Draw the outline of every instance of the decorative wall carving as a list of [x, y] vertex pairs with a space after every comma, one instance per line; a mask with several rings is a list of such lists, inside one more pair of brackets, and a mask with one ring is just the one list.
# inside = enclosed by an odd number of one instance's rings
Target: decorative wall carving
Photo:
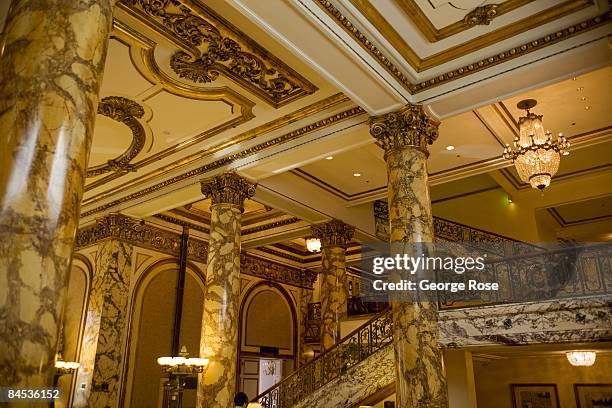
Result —
[[312, 289], [318, 275], [315, 271], [293, 268], [270, 261], [251, 256], [245, 254], [241, 254], [241, 272], [267, 280]]
[[489, 25], [492, 20], [498, 15], [498, 9], [499, 5], [495, 4], [486, 5], [477, 7], [466, 15], [464, 18], [464, 22], [469, 26], [480, 25]]
[[135, 171], [134, 166], [130, 163], [138, 154], [143, 148], [145, 141], [145, 131], [138, 119], [142, 118], [145, 112], [143, 107], [139, 104], [129, 99], [118, 96], [110, 96], [102, 99], [99, 103], [97, 113], [108, 117], [129, 127], [133, 135], [131, 144], [126, 151], [114, 159], [108, 160], [107, 163], [92, 167], [87, 169], [87, 177], [93, 177], [108, 172], [115, 171], [120, 171], [124, 172]]
[[[79, 229], [76, 240], [75, 251], [94, 245], [106, 239], [114, 239], [126, 242], [136, 246], [150, 249], [178, 257], [180, 249], [181, 234], [163, 229], [146, 223], [142, 220], [135, 219], [121, 214], [111, 214], [97, 220], [93, 225]], [[241, 253], [241, 273], [284, 284], [312, 289], [317, 276], [316, 272], [294, 268]], [[188, 243], [188, 256], [190, 260], [206, 263], [208, 250], [208, 243], [190, 236]]]
[[233, 172], [227, 172], [208, 179], [201, 182], [201, 190], [204, 196], [211, 198], [212, 205], [219, 204], [230, 204], [238, 206], [244, 212], [244, 200], [251, 197], [255, 194], [256, 183], [252, 183]]
[[339, 220], [335, 219], [322, 224], [312, 226], [312, 232], [314, 236], [320, 239], [322, 248], [333, 246], [339, 246], [345, 248], [348, 246], [352, 239], [354, 234], [355, 228]]
[[397, 111], [370, 118], [370, 134], [382, 144], [383, 149], [387, 152], [391, 150], [409, 148], [416, 148], [428, 154], [427, 145], [433, 144], [438, 136], [438, 124], [427, 116], [420, 105], [415, 105], [409, 104]]
[[304, 78], [265, 49], [249, 38], [237, 28], [202, 3], [189, 3], [189, 7], [179, 0], [120, 0], [119, 5], [141, 20], [164, 34], [187, 51], [177, 51], [171, 58], [170, 67], [181, 77], [195, 82], [206, 83], [214, 82], [220, 75], [224, 75], [257, 95], [273, 106], [278, 107], [316, 91], [317, 87]]

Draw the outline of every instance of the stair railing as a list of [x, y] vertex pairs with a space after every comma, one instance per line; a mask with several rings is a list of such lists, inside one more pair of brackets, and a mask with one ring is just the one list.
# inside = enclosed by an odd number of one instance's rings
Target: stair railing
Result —
[[265, 408], [291, 408], [305, 397], [334, 379], [347, 372], [347, 370], [356, 365], [386, 345], [392, 342], [392, 316], [389, 308], [370, 320], [346, 336], [338, 343], [278, 383], [255, 398], [254, 402], [258, 402]]

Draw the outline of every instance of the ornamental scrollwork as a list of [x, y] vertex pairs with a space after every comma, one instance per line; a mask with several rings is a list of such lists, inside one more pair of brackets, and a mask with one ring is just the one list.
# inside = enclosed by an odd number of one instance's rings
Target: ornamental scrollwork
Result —
[[170, 67], [179, 77], [200, 83], [212, 83], [222, 74], [254, 93], [273, 106], [278, 107], [316, 91], [315, 86], [217, 14], [204, 4], [186, 6], [179, 0], [122, 0], [118, 3], [146, 23], [160, 29], [182, 46], [189, 52], [178, 51], [171, 57]]
[[335, 219], [322, 224], [312, 226], [312, 233], [314, 237], [320, 239], [322, 248], [333, 246], [337, 246], [345, 248], [350, 244], [354, 234], [355, 228], [339, 220]]
[[427, 145], [431, 145], [438, 138], [438, 123], [429, 118], [420, 105], [414, 105], [410, 104], [397, 111], [370, 118], [370, 133], [382, 146], [386, 153], [395, 149], [414, 148], [420, 150], [427, 154]]
[[205, 197], [211, 198], [212, 205], [219, 204], [231, 204], [239, 207], [243, 212], [244, 208], [244, 200], [254, 195], [257, 184], [249, 181], [233, 172], [227, 172], [208, 179], [201, 182], [201, 190]]
[[135, 167], [130, 163], [140, 152], [143, 149], [145, 141], [145, 131], [139, 120], [142, 118], [145, 112], [143, 107], [139, 104], [129, 99], [118, 96], [110, 96], [102, 99], [98, 106], [97, 113], [124, 124], [132, 131], [132, 140], [130, 145], [125, 152], [119, 156], [104, 163], [87, 169], [87, 177], [92, 177], [112, 171], [121, 171], [126, 172], [135, 171]]
[[482, 25], [489, 25], [492, 20], [497, 16], [499, 4], [490, 4], [486, 5], [477, 7], [466, 15], [464, 18], [464, 22], [469, 26]]

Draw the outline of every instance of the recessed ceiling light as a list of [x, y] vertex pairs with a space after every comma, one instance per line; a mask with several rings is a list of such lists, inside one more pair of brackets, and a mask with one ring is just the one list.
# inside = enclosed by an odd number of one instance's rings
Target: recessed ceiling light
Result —
[[586, 101], [587, 99], [587, 98], [583, 96], [583, 97], [580, 98], [581, 101]]
[[448, 151], [451, 151], [455, 149], [455, 146], [451, 145], [448, 145], [444, 148]]
[[572, 79], [572, 80], [576, 81], [577, 79], [578, 78], [574, 76]]
[[580, 86], [582, 87], [578, 87], [577, 90], [579, 92], [580, 92], [585, 89], [583, 88], [585, 87]]
[[585, 110], [590, 110], [592, 107], [591, 106], [587, 106], [586, 105]]
[[360, 177], [361, 175], [361, 173], [356, 172], [352, 174], [354, 175], [352, 176], [356, 177]]
[[327, 160], [331, 160], [335, 157], [332, 156], [328, 156], [324, 158]]

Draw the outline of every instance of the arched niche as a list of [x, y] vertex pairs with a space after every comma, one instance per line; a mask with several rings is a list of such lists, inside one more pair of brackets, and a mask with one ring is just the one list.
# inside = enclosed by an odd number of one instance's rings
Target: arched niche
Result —
[[[125, 390], [123, 398], [124, 406], [161, 407], [162, 384], [167, 375], [163, 374], [157, 362], [158, 357], [170, 355], [173, 331], [178, 265], [175, 259], [166, 259], [153, 264], [142, 273], [135, 285], [132, 297], [128, 337], [128, 360], [125, 378], [122, 382]], [[192, 356], [199, 356], [199, 351], [204, 292], [204, 275], [195, 265], [188, 263], [183, 304], [180, 339], [180, 345], [185, 345]], [[187, 390], [184, 397], [184, 406], [195, 406], [195, 390]]]

